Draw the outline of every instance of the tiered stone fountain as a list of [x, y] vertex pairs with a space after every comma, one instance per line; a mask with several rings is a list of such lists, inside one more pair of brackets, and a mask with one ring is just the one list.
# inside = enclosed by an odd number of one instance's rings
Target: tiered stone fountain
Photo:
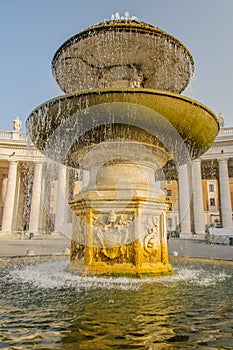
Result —
[[193, 73], [193, 59], [186, 47], [179, 41], [165, 32], [151, 25], [133, 20], [125, 19], [108, 21], [93, 26], [74, 36], [64, 43], [56, 52], [52, 63], [53, 73], [60, 88], [64, 91], [65, 95], [51, 100], [34, 110], [27, 120], [27, 126], [31, 139], [37, 148], [54, 160], [73, 167], [85, 170], [90, 173], [88, 185], [69, 203], [74, 212], [70, 268], [84, 273], [97, 274], [155, 275], [172, 273], [172, 268], [168, 261], [166, 222], [166, 214], [168, 207], [164, 195], [155, 185], [155, 172], [164, 167], [172, 160], [177, 166], [201, 155], [210, 147], [218, 132], [218, 124], [214, 113], [198, 102], [180, 95], [187, 85]]

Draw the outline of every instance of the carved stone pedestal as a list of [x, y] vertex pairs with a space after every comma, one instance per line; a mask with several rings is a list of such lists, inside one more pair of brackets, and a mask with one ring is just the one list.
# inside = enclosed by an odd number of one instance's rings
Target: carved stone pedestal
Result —
[[154, 173], [157, 168], [167, 160], [168, 156], [165, 149], [157, 147], [149, 147], [141, 144], [129, 142], [120, 143], [114, 142], [106, 142], [94, 148], [85, 157], [83, 163], [90, 171], [89, 184], [69, 203], [74, 213], [71, 249], [71, 259], [70, 270], [93, 274], [139, 275], [137, 276], [169, 274], [173, 271], [168, 261], [167, 236], [165, 216], [168, 206], [165, 202], [164, 193], [156, 187]]
[[81, 194], [76, 200], [69, 203], [74, 212], [73, 231], [71, 246], [71, 262], [69, 268], [75, 272], [88, 274], [121, 275], [129, 275], [144, 276], [170, 274], [172, 273], [172, 268], [168, 261], [167, 233], [166, 228], [166, 217], [167, 205], [162, 200], [134, 197], [130, 201], [122, 200], [115, 200], [109, 201], [105, 199], [97, 197], [96, 193]]

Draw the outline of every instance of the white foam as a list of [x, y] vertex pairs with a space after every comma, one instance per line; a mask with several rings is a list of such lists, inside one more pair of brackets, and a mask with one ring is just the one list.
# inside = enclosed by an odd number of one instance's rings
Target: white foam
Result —
[[134, 290], [138, 290], [142, 284], [149, 283], [161, 283], [165, 285], [169, 282], [169, 287], [172, 283], [185, 282], [200, 286], [210, 286], [223, 281], [231, 277], [224, 272], [209, 271], [202, 268], [184, 267], [176, 268], [173, 276], [159, 277], [144, 279], [129, 278], [123, 277], [118, 278], [114, 277], [84, 276], [77, 275], [64, 271], [69, 262], [67, 261], [56, 261], [42, 262], [21, 267], [16, 267], [9, 271], [9, 274], [6, 278], [18, 283], [25, 283], [33, 285], [35, 288], [46, 289], [64, 289], [73, 288], [77, 290], [103, 289]]

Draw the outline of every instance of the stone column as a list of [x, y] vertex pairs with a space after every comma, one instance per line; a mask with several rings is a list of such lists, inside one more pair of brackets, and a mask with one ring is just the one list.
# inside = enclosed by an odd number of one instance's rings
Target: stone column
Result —
[[179, 167], [178, 181], [179, 187], [179, 215], [180, 219], [181, 233], [180, 237], [183, 238], [190, 238], [191, 236], [191, 227], [190, 206], [190, 190], [189, 179], [188, 168], [187, 164], [184, 164]]
[[88, 185], [90, 177], [90, 175], [89, 171], [82, 170], [82, 188], [86, 188]]
[[1, 172], [0, 175], [0, 207], [2, 204], [2, 200], [3, 202], [2, 197], [2, 188], [4, 176]]
[[3, 189], [3, 181], [4, 177], [2, 173], [0, 175], [0, 224], [2, 224], [3, 206], [3, 195], [2, 191], [3, 193], [2, 187]]
[[220, 199], [220, 214], [222, 226], [224, 228], [231, 228], [233, 227], [232, 222], [232, 209], [230, 193], [229, 179], [228, 168], [228, 164], [227, 159], [219, 159], [218, 164], [219, 162], [219, 179]]
[[202, 184], [201, 165], [201, 161], [202, 160], [198, 159], [192, 162], [192, 185], [193, 203], [194, 219], [194, 223], [195, 233], [199, 234], [203, 234], [203, 239], [204, 237], [205, 230], [204, 221], [204, 210], [203, 201]]
[[6, 234], [6, 233], [10, 234], [12, 229], [13, 218], [14, 212], [15, 194], [16, 190], [17, 172], [17, 161], [9, 161], [9, 168], [7, 185], [5, 201], [3, 214], [2, 231], [2, 232]]
[[39, 232], [40, 213], [41, 205], [41, 200], [42, 180], [42, 163], [37, 162], [39, 163], [35, 163], [34, 176], [33, 180], [32, 195], [31, 208], [29, 226], [29, 231], [35, 234]]
[[55, 225], [55, 231], [60, 232], [64, 231], [63, 230], [63, 226], [65, 222], [65, 217], [67, 204], [66, 193], [66, 182], [67, 184], [66, 175], [66, 166], [64, 165], [59, 165], [58, 175], [57, 196], [56, 204]]

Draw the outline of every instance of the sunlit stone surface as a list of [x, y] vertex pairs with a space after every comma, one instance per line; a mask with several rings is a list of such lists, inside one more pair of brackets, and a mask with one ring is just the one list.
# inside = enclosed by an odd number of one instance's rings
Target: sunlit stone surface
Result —
[[128, 19], [114, 19], [89, 28], [69, 39], [56, 52], [52, 63], [53, 73], [61, 89], [68, 94], [47, 102], [33, 111], [27, 121], [27, 127], [33, 143], [50, 158], [89, 173], [89, 181], [74, 198], [70, 203], [74, 213], [70, 269], [78, 273], [103, 274], [121, 274], [142, 276], [168, 274], [172, 274], [172, 268], [168, 261], [166, 222], [166, 214], [168, 207], [164, 195], [155, 185], [155, 172], [161, 170], [171, 161], [178, 166], [198, 157], [210, 147], [218, 132], [218, 124], [214, 113], [201, 103], [179, 95], [187, 85], [193, 73], [193, 60], [191, 54], [181, 42], [163, 31], [146, 23]]

